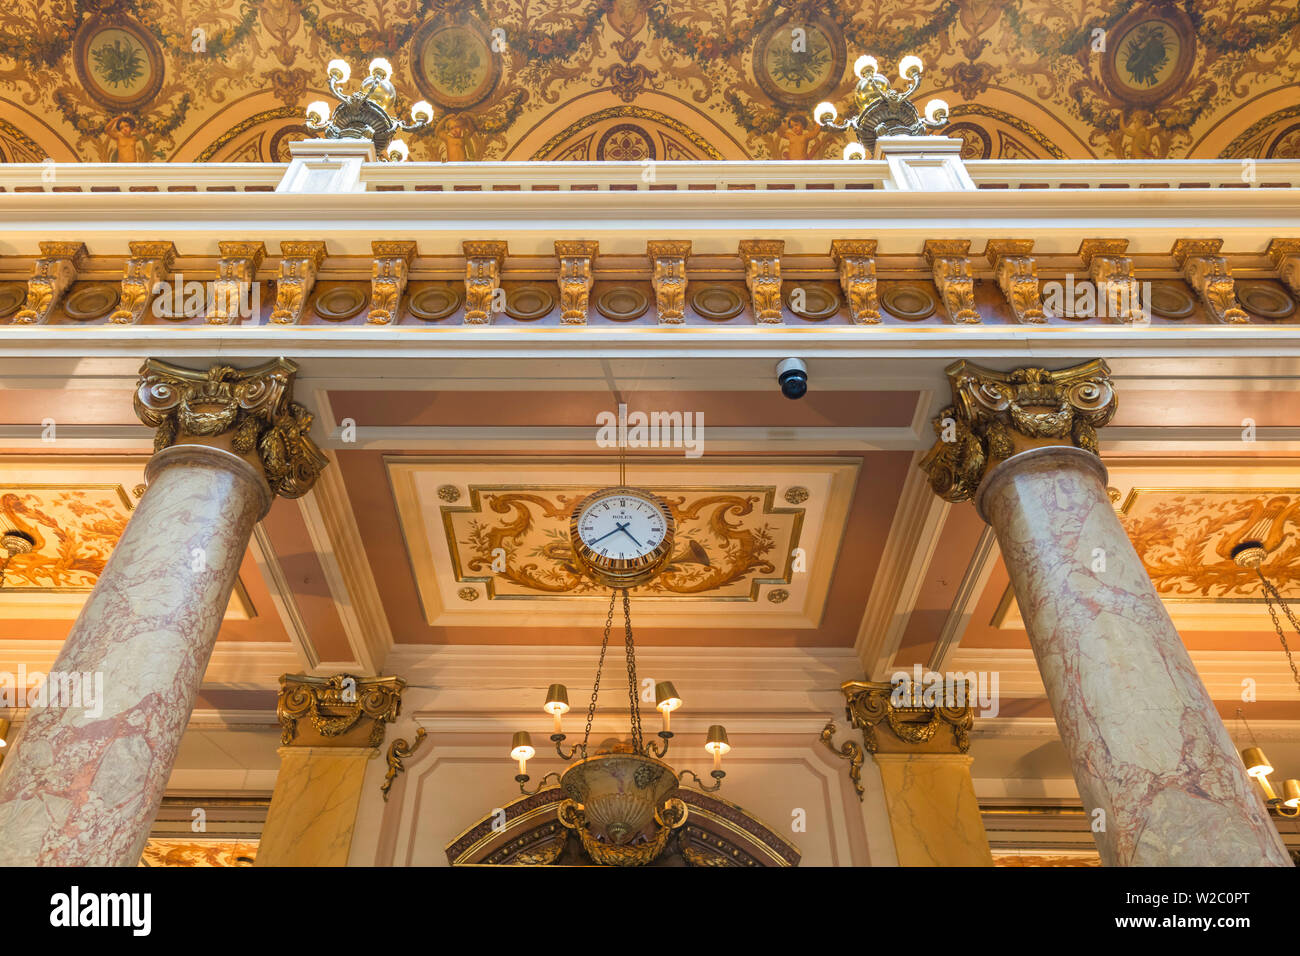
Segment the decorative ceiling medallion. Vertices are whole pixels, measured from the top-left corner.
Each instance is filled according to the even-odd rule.
[[[1108,90],[1120,100],[1137,105],[1150,105],[1168,98],[1182,87],[1192,68],[1196,50],[1195,32],[1188,18],[1180,11],[1171,7],[1156,9],[1144,7],[1126,17],[1107,32],[1106,51],[1102,57],[1102,76]]]
[[[463,294],[451,285],[431,285],[415,291],[408,300],[408,309],[413,316],[424,321],[439,321],[456,313],[460,308],[463,301]]]
[[[839,311],[840,303],[838,296],[824,286],[812,284],[801,284],[790,288],[786,297],[786,306],[793,314],[810,321],[823,321],[833,316]]]
[[[600,314],[613,321],[632,321],[645,314],[649,306],[649,298],[642,290],[633,286],[618,286],[605,291],[597,298],[596,307]]]
[[[767,593],[767,600],[774,604],[784,603],[790,596],[790,591],[783,589],[775,589]]]
[[[948,136],[960,138],[963,142],[961,156],[963,160],[978,160],[992,158],[992,141],[990,136],[982,127],[972,122],[964,121],[950,124],[944,132]]]
[[[798,486],[792,486],[786,490],[783,496],[786,501],[791,504],[801,504],[809,499],[810,494],[809,489],[800,485]]]
[[[144,105],[157,94],[163,82],[164,70],[161,50],[151,34],[141,24],[126,18],[114,17],[112,21],[93,20],[80,29],[74,44],[75,69],[84,88],[95,99],[113,111],[126,111]]]
[[[920,321],[933,315],[938,307],[935,298],[928,290],[920,286],[906,284],[889,286],[881,291],[880,296],[881,303],[892,314],[898,318],[910,321]]]
[[[598,141],[596,147],[596,161],[637,161],[652,160],[657,158],[656,148],[650,134],[637,124],[618,124],[605,131]]]
[[[555,305],[555,294],[547,287],[530,283],[507,291],[505,310],[507,315],[519,321],[533,321],[543,318],[551,312]]]
[[[728,286],[720,285],[704,285],[694,292],[691,301],[693,309],[702,317],[711,321],[727,321],[739,315],[744,307],[744,300],[736,290]]]
[[[450,503],[454,503],[460,499],[461,495],[459,488],[455,485],[450,484],[440,485],[437,491],[438,498],[443,501]]]
[[[1180,320],[1192,316],[1195,310],[1195,301],[1190,293],[1183,285],[1175,283],[1156,283],[1152,285],[1149,303],[1152,313],[1165,319]]]
[[[813,16],[805,20],[798,17],[772,24],[759,33],[754,46],[753,67],[755,78],[765,94],[777,103],[792,107],[806,106],[829,94],[843,77],[847,56],[842,30],[824,16]]]
[[[470,587],[465,587],[458,590],[457,594],[460,599],[467,602],[472,602],[478,599],[479,593],[477,589]]]
[[[26,292],[24,284],[16,282],[0,283],[0,318],[7,317],[16,311],[25,302]]]
[[[1284,319],[1292,315],[1296,310],[1296,302],[1282,290],[1272,285],[1261,283],[1250,283],[1236,285],[1237,299],[1243,308],[1252,313],[1266,319]]]
[[[340,285],[319,292],[316,297],[314,307],[316,313],[320,318],[330,321],[344,321],[357,315],[365,305],[368,297],[360,288],[352,285]]]
[[[480,102],[491,94],[500,77],[502,54],[493,52],[487,32],[472,17],[451,23],[441,16],[423,25],[414,38],[413,72],[417,87],[431,101],[449,110],[464,110]]]
[[[63,309],[68,317],[75,320],[84,321],[101,318],[109,313],[117,304],[120,298],[120,289],[115,285],[107,283],[96,283],[79,288],[72,292],[64,302]]]

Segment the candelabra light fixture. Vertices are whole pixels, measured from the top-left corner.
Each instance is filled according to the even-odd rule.
[[[855,61],[854,74],[859,78],[854,93],[854,114],[843,122],[838,122],[836,107],[828,102],[818,103],[813,112],[814,121],[823,129],[841,131],[852,130],[858,141],[847,144],[843,155],[845,160],[864,159],[872,156],[878,137],[900,135],[922,135],[928,130],[939,128],[947,124],[949,108],[947,103],[938,98],[928,101],[923,116],[909,99],[920,86],[924,65],[920,57],[913,55],[904,56],[899,64],[899,77],[909,84],[904,92],[894,89],[889,79],[880,73],[877,59],[864,54]]]
[[[1300,816],[1300,779],[1287,779],[1282,782],[1282,791],[1280,795],[1275,791],[1268,778],[1274,771],[1272,764],[1265,755],[1244,717],[1242,709],[1237,707],[1236,716],[1244,724],[1251,738],[1252,746],[1241,750],[1240,754],[1249,776],[1257,781],[1263,793],[1266,804],[1282,816],[1291,817]]]
[[[339,59],[331,60],[327,67],[328,82],[331,93],[340,101],[332,110],[325,100],[314,101],[306,108],[307,125],[310,129],[323,131],[325,138],[334,139],[352,138],[371,140],[378,156],[386,161],[405,161],[410,153],[402,139],[393,138],[399,131],[410,132],[426,128],[433,119],[433,108],[427,100],[419,100],[411,108],[411,122],[398,120],[392,114],[397,102],[397,93],[391,81],[392,65],[387,59],[380,57],[371,61],[368,74],[357,91],[350,94],[342,92],[341,85],[349,81],[351,70],[346,61]]]

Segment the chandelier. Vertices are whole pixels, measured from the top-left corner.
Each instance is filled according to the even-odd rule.
[[[1300,780],[1294,779],[1283,780],[1281,796],[1274,790],[1267,777],[1275,771],[1272,765],[1268,760],[1245,719],[1241,708],[1237,708],[1236,716],[1245,726],[1253,745],[1239,752],[1249,776],[1258,781],[1267,805],[1276,810],[1279,815],[1290,817],[1300,816]]]
[[[339,102],[331,114],[329,103],[322,100],[313,102],[306,108],[307,125],[310,129],[323,131],[326,139],[352,138],[370,140],[373,144],[380,159],[391,161],[404,161],[410,153],[404,141],[393,138],[398,131],[412,132],[427,127],[433,117],[433,108],[425,99],[415,103],[411,109],[412,122],[399,121],[389,114],[397,99],[397,93],[391,82],[392,65],[383,57],[370,61],[368,75],[362,82],[359,90],[351,94],[343,93],[339,86],[348,82],[351,73],[349,65],[341,59],[331,60],[327,67],[329,89]]]
[[[561,759],[572,764],[562,773],[547,773],[533,790],[528,789],[527,761],[537,754],[527,730],[514,733],[510,756],[519,763],[516,778],[523,794],[539,793],[553,777],[565,795],[556,812],[560,824],[577,833],[588,856],[599,865],[631,866],[648,864],[662,852],[672,831],[686,822],[687,805],[675,794],[688,775],[703,792],[718,791],[725,775],[720,760],[731,749],[724,726],[709,726],[705,750],[713,757],[712,784],[707,786],[693,770],[676,771],[664,760],[674,734],[670,731],[671,715],[683,703],[672,683],[666,681],[655,684],[655,707],[662,713],[663,729],[658,732],[661,744],[643,739],[628,587],[613,589],[582,740],[565,753],[562,720],[570,708],[567,688],[561,684],[550,685],[543,708],[554,720],[551,738]],[[593,746],[590,737],[617,600],[622,593],[630,727],[629,740],[611,739]]]
[[[902,92],[894,90],[889,79],[880,73],[877,60],[873,56],[863,55],[854,62],[854,74],[859,78],[854,93],[855,113],[843,123],[836,122],[837,112],[833,104],[824,101],[814,108],[813,119],[823,129],[840,131],[853,130],[858,142],[846,145],[843,156],[845,160],[864,159],[873,153],[878,138],[882,136],[921,135],[930,129],[937,129],[946,124],[949,110],[947,103],[940,99],[929,100],[923,117],[909,99],[919,87],[924,67],[921,59],[914,55],[905,56],[899,63],[899,77],[910,85]]]
[[[27,532],[20,529],[0,525],[0,586],[3,586],[4,579],[9,563],[14,556],[31,553],[35,546],[35,538]]]

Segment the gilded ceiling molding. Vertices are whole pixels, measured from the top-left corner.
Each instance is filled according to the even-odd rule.
[[[1283,283],[1296,295],[1300,295],[1300,239],[1274,239],[1270,242],[1267,252],[1274,269]]]
[[[371,305],[367,318],[367,325],[392,325],[398,318],[401,297],[407,285],[410,263],[418,251],[415,241],[373,241],[372,246],[373,261],[371,287]]]
[[[1132,258],[1127,255],[1128,239],[1086,239],[1081,242],[1078,253],[1097,292],[1097,312],[1109,321],[1121,324],[1135,324],[1147,321],[1148,317],[1142,307],[1139,283],[1134,275]],[[1107,299],[1102,302],[1103,293]]]
[[[219,364],[205,371],[195,371],[150,358],[141,368],[134,401],[135,411],[143,423],[155,429],[154,452],[178,444],[206,444],[231,449],[237,454],[260,461],[272,491],[281,497],[298,498],[309,490],[328,461],[309,436],[313,415],[292,399],[292,387],[297,365],[282,358],[243,371]]]
[[[925,240],[924,254],[931,268],[934,283],[942,298],[952,322],[959,324],[972,324],[982,322],[974,301],[974,280],[969,256],[970,240]]]
[[[1223,239],[1180,239],[1175,242],[1171,253],[1187,281],[1198,294],[1209,311],[1218,322],[1229,324],[1240,324],[1250,322],[1247,313],[1238,306],[1234,291],[1234,282],[1225,258],[1219,255]]]
[[[742,240],[739,244],[739,255],[744,264],[746,284],[750,292],[755,321],[759,324],[782,324],[780,257],[784,248],[784,240]]]
[[[586,324],[587,318],[589,293],[593,283],[593,262],[598,253],[598,243],[594,241],[578,240],[556,240],[554,244],[555,253],[559,260],[559,273],[557,279],[561,301],[561,319],[564,324]]]
[[[499,285],[504,259],[508,253],[507,243],[503,241],[466,241],[461,244],[466,261],[466,291],[464,325],[491,325],[494,301]]]
[[[667,240],[649,240],[647,244],[647,254],[652,262],[652,286],[655,292],[657,317],[660,325],[682,324],[685,320],[685,290],[687,285],[686,260],[691,254],[692,246],[691,241]]]
[[[970,745],[970,731],[973,726],[973,710],[968,692],[962,705],[947,706],[939,702],[928,706],[921,702],[922,689],[914,685],[901,691],[889,682],[846,681],[840,687],[846,699],[846,713],[853,726],[862,731],[865,748],[871,753],[968,753]],[[899,704],[900,695],[907,703]]]
[[[1033,240],[1027,239],[988,240],[986,247],[986,256],[993,267],[998,285],[1012,308],[1018,322],[1025,324],[1042,324],[1048,321],[1041,298],[1036,263],[1030,253],[1033,247]]]
[[[87,253],[84,242],[40,242],[41,257],[35,263],[33,274],[29,280],[24,307],[14,315],[13,324],[18,325],[46,323],[51,312],[75,279]]]
[[[153,294],[154,287],[170,275],[173,269],[176,253],[175,245],[169,241],[129,242],[130,257],[127,261],[122,281],[119,308],[109,317],[112,324],[140,324]]]
[[[828,721],[820,734],[820,740],[833,753],[850,761],[849,774],[860,802],[865,800],[864,787],[861,778],[861,770],[864,759],[863,749],[854,741],[845,741],[837,748],[832,741],[836,731],[835,721]]]
[[[413,755],[427,736],[426,728],[418,727],[413,744],[409,742],[404,738],[399,738],[393,741],[388,751],[387,758],[388,768],[381,789],[385,803],[389,798],[390,791],[397,775],[405,770],[403,761]]]
[[[938,440],[919,465],[928,475],[933,491],[951,503],[972,499],[987,470],[999,462],[1029,448],[1067,444],[1097,454],[1096,430],[1111,421],[1118,402],[1106,363],[1100,359],[1057,371],[1029,367],[1001,373],[961,360],[946,368],[954,403],[942,410],[932,423]]]
[[[881,322],[880,307],[877,292],[877,281],[875,259],[877,240],[833,240],[831,244],[831,255],[838,269],[841,287],[849,307],[852,320],[857,324],[877,324]]]
[[[257,241],[223,241],[218,243],[221,257],[218,263],[218,275],[214,285],[214,300],[212,308],[207,317],[207,323],[223,325],[239,321],[238,307],[243,298],[241,292],[255,281],[257,271],[261,266],[266,252],[264,243]]]
[[[300,323],[303,309],[314,286],[319,269],[326,256],[326,244],[322,241],[285,241],[280,244],[281,259],[276,287],[276,301],[270,316],[271,324],[292,325]]]
[[[284,674],[280,679],[280,690],[277,700],[277,717],[282,729],[281,743],[285,746],[337,747],[377,747],[382,743],[386,724],[395,721],[400,714],[401,696],[407,682],[396,676],[367,678],[344,674],[323,677]]]

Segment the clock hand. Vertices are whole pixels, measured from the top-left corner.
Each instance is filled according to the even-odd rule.
[[[605,538],[622,531],[626,532],[626,526],[621,524],[616,524],[615,529],[588,543],[589,546],[599,542]]]
[[[638,548],[641,548],[642,546],[638,540],[629,532],[627,530],[625,525],[621,525],[618,530],[620,530],[630,538],[631,538]]]

